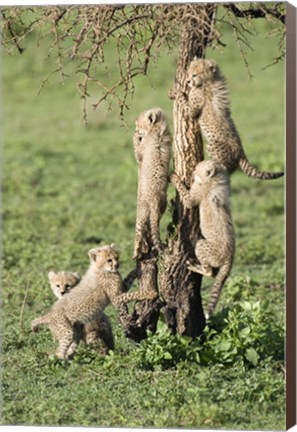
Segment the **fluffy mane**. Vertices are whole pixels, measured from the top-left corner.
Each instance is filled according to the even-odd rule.
[[[219,174],[217,174],[216,179],[216,187],[211,190],[209,196],[212,201],[219,207],[224,207],[228,209],[230,208],[230,195],[231,195],[229,178],[225,175]],[[227,197],[226,194],[226,189],[227,191]]]
[[[219,74],[216,79],[210,83],[211,97],[211,103],[214,111],[221,115],[225,116],[230,114],[230,106],[229,93],[226,81],[224,77]]]

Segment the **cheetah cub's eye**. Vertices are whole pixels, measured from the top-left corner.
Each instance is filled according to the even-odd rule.
[[[60,288],[60,284],[56,284],[56,287],[59,288]]]
[[[107,262],[111,264],[112,264],[113,260],[112,262],[112,259],[108,259]]]

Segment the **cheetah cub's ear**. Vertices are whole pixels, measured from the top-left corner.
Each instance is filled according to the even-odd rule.
[[[210,178],[214,176],[216,171],[215,166],[216,165],[210,164],[206,167],[206,176]]]
[[[110,248],[112,248],[118,255],[119,257],[120,254],[118,249],[115,244],[116,243],[112,243],[110,246]]]
[[[155,124],[161,117],[162,112],[161,109],[157,108],[150,110],[147,112],[147,116],[149,120],[152,124]]]
[[[206,60],[206,62],[211,72],[215,73],[216,72],[218,68],[217,63],[213,60]]]
[[[55,272],[51,271],[48,273],[48,278],[50,282],[56,274]]]
[[[91,249],[88,251],[88,255],[91,261],[96,261],[96,257],[98,250],[99,249]]]
[[[76,272],[73,273],[74,277],[78,280],[81,280],[81,276],[80,273]]]

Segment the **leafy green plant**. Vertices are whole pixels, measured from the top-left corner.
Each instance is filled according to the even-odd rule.
[[[246,301],[234,305],[229,311],[227,316],[224,320],[224,326],[220,329],[216,329],[209,323],[200,339],[196,341],[177,335],[170,334],[164,325],[159,326],[156,335],[152,335],[146,340],[142,341],[136,352],[137,361],[140,366],[146,369],[165,369],[177,366],[181,362],[195,362],[202,365],[217,364],[230,365],[240,361],[243,366],[256,367],[261,360],[270,356],[279,361],[283,356],[283,350],[284,330],[282,322],[277,323],[274,318],[260,302],[250,302]]]
[[[244,275],[236,275],[229,278],[225,286],[226,287],[223,292],[224,298],[226,304],[232,304],[235,302],[242,301],[243,299],[248,300],[254,297],[258,287],[259,287],[259,283],[253,279],[249,276]]]
[[[194,350],[190,348],[191,340],[187,338],[183,337],[178,334],[174,335],[169,332],[167,327],[163,323],[159,323],[157,332],[155,335],[151,335],[145,340],[141,341],[140,345],[135,352],[136,360],[138,365],[146,369],[165,369],[176,366],[179,362],[189,360],[194,360]]]
[[[284,323],[276,321],[274,315],[268,312],[264,304],[258,302],[250,302],[246,301],[234,305],[230,310],[225,320],[225,325],[221,332],[208,328],[206,330],[206,341],[201,355],[203,363],[214,362],[221,362],[225,364],[231,364],[239,360],[252,366],[257,366],[259,361],[271,355],[276,359],[280,359],[283,355]]]

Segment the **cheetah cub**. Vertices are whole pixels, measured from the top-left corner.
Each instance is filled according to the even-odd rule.
[[[102,311],[97,318],[97,319],[85,325],[79,323],[75,323],[77,335],[81,333],[81,339],[87,344],[95,347],[103,345],[103,352],[106,354],[115,347],[111,323],[107,315]],[[57,272],[49,271],[48,277],[52,291],[57,298],[60,298],[67,293],[80,282],[81,278],[80,274],[76,272],[61,271]]]
[[[81,338],[81,334],[77,329],[77,323],[87,324],[101,317],[104,309],[110,302],[117,307],[131,301],[138,300],[154,299],[157,295],[154,291],[145,291],[129,293],[123,293],[123,287],[122,280],[119,270],[119,254],[113,243],[111,246],[104,246],[92,249],[88,252],[90,260],[90,264],[89,268],[78,285],[73,288],[69,293],[61,298],[55,303],[47,314],[32,321],[31,325],[32,331],[37,331],[40,324],[47,324],[53,335],[58,341],[58,347],[56,353],[58,359],[65,360],[74,355],[78,344]]]
[[[165,211],[167,202],[168,173],[169,171],[171,137],[167,121],[163,111],[159,107],[142,112],[137,118],[135,132],[133,138],[135,157],[138,164],[138,193],[134,252],[133,259],[139,259],[143,250],[143,242],[146,234],[150,235],[154,247],[158,252],[162,252],[163,246],[160,237],[159,228],[160,220]]]
[[[260,179],[275,179],[284,175],[284,173],[278,172],[274,173],[260,171],[249,163],[242,146],[241,140],[231,116],[227,85],[216,62],[212,60],[199,59],[195,57],[188,67],[187,74],[187,83],[189,88],[186,95],[174,89],[169,92],[169,97],[173,98],[178,98],[180,102],[185,115],[192,118],[197,117],[203,135],[207,141],[206,147],[209,158],[220,164],[225,166],[229,174],[233,173],[238,167],[248,176]]]
[[[54,294],[57,298],[61,298],[63,295],[67,293],[75,286],[80,282],[81,278],[80,274],[75,272],[71,272],[63,271],[55,272],[51,271],[48,273],[48,277],[50,284],[50,286]]]
[[[231,270],[235,251],[235,236],[230,209],[230,180],[225,168],[209,160],[198,163],[194,172],[194,181],[189,191],[175,173],[171,177],[171,182],[176,188],[185,207],[190,208],[199,205],[200,217],[200,226],[202,238],[198,240],[195,246],[195,254],[199,263],[190,262],[188,267],[191,271],[199,273],[206,276],[215,276],[215,281],[212,287],[207,313],[207,318],[211,315],[218,301],[221,289]]]

